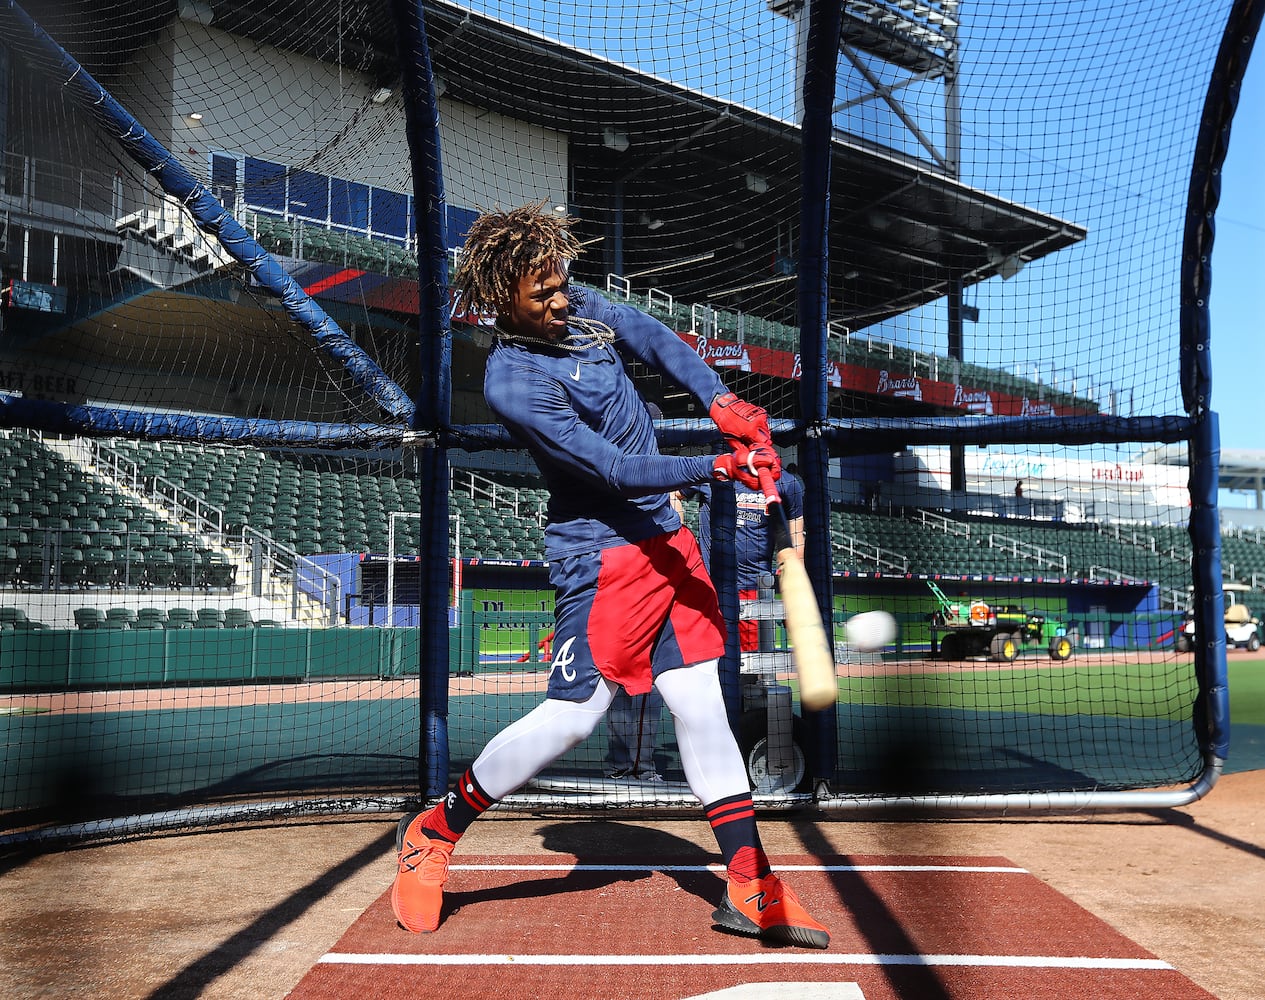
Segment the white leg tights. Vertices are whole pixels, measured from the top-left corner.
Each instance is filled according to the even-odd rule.
[[[600,679],[594,693],[586,702],[572,702],[547,698],[533,710],[498,733],[485,747],[472,766],[473,775],[490,798],[495,801],[519,788],[555,759],[588,737],[606,712],[617,688],[604,679]]]
[[[718,661],[712,660],[700,664],[665,671],[658,677],[656,684],[674,718],[683,767],[690,788],[704,805],[735,795],[750,793],[750,787],[741,752],[729,726],[717,671]]]

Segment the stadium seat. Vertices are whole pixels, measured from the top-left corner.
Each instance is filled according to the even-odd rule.
[[[116,569],[113,551],[107,548],[94,547],[84,551],[84,577],[88,584],[97,587],[115,587]]]
[[[197,610],[193,623],[193,628],[222,628],[225,624],[225,615],[222,609],[215,607],[204,607]]]
[[[167,614],[160,608],[149,607],[137,610],[136,618],[131,627],[137,630],[151,630],[164,628]]]
[[[106,617],[101,609],[94,607],[82,607],[74,610],[73,614],[76,625],[79,629],[94,629],[99,627]]]
[[[249,610],[238,608],[229,608],[224,611],[223,624],[225,628],[246,628],[254,626],[253,618]]]
[[[172,629],[192,628],[195,616],[192,609],[181,607],[171,607],[167,609],[165,627]]]
[[[70,548],[62,547],[61,560],[59,579],[61,586],[82,588],[86,586],[85,573],[85,560],[83,550],[77,547]]]
[[[200,586],[201,576],[198,555],[193,549],[178,549],[170,553],[173,561],[170,584],[175,589]]]
[[[212,588],[227,589],[235,586],[237,567],[227,556],[218,552],[210,552],[203,559],[202,568],[206,585]]]
[[[136,619],[137,615],[134,609],[127,607],[110,607],[105,612],[105,619],[108,621],[119,621],[123,622],[125,626],[130,628]]]
[[[0,546],[10,546],[15,547],[28,544],[30,540],[27,531],[15,526],[8,526],[0,530]]]
[[[26,587],[42,584],[45,577],[45,553],[43,545],[37,544],[28,544],[16,547],[18,567],[13,577],[18,585]]]

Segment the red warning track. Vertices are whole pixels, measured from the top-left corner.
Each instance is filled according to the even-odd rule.
[[[569,1000],[684,1000],[746,985],[754,998],[760,983],[818,984],[817,995],[873,999],[982,1000],[995,997],[1192,999],[1212,996],[1098,919],[1005,858],[858,857],[827,859],[780,857],[773,861],[809,908],[833,933],[829,948],[822,951],[769,947],[754,939],[720,933],[711,927],[710,915],[725,886],[719,869],[696,860],[637,865],[624,858],[607,862],[556,855],[506,858],[457,855],[453,864],[440,931],[416,936],[397,927],[384,892],[291,993],[292,1000],[355,996],[382,998],[565,997]]]

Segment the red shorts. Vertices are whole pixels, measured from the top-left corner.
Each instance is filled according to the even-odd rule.
[[[598,674],[620,685],[633,695],[648,693],[659,671],[721,657],[724,649],[725,629],[714,587],[706,572],[696,540],[686,527],[639,542],[605,549],[598,553],[565,558],[550,567],[556,590],[554,656],[549,675],[549,697],[584,701],[595,689]]]

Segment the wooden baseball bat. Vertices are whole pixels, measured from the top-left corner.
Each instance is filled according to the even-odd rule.
[[[767,470],[759,470],[760,484],[766,498],[768,515],[779,571],[780,590],[785,623],[800,684],[800,703],[807,709],[815,711],[830,707],[837,699],[837,681],[833,654],[828,643],[816,597],[805,568],[793,545],[789,525],[781,499],[771,475]]]

